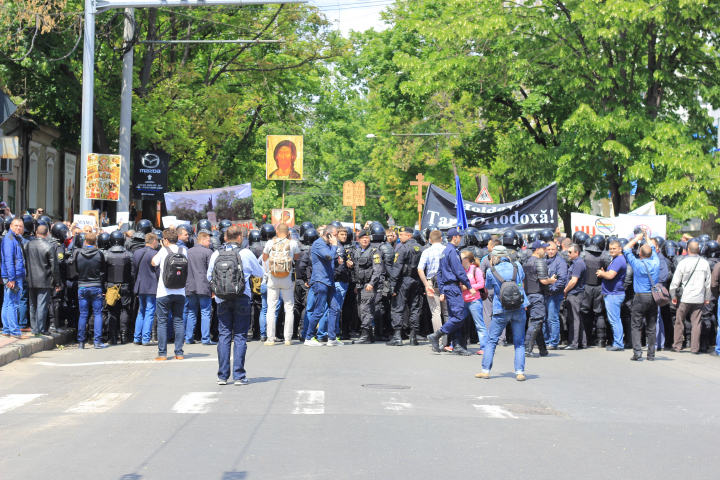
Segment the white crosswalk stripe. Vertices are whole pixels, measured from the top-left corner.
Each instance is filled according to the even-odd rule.
[[[292,413],[295,414],[324,414],[325,391],[320,391],[298,390],[295,402],[295,408]]]
[[[191,392],[184,395],[172,408],[173,411],[177,413],[184,413],[195,414],[206,413],[210,411],[210,404],[219,401],[219,392]]]
[[[508,418],[515,419],[519,418],[501,406],[497,405],[473,405],[477,410],[485,414],[487,418],[495,418],[506,419]]]
[[[0,397],[0,414],[7,412],[26,404],[46,394],[13,394]]]
[[[81,402],[65,411],[67,413],[103,413],[117,406],[129,398],[132,394],[128,393],[97,393],[87,400]]]

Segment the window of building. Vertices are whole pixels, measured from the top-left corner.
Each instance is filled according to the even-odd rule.
[[[8,180],[8,189],[6,202],[12,213],[15,214],[16,212],[16,180]]]

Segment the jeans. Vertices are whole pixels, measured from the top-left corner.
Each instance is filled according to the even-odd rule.
[[[16,336],[21,336],[21,334],[18,311],[19,313],[19,306],[22,290],[23,279],[17,279],[15,282],[17,287],[21,288],[16,292],[5,286],[4,299],[2,309],[3,333]]]
[[[168,321],[169,316],[171,313],[175,336],[175,356],[183,356],[184,333],[183,312],[185,301],[185,296],[175,294],[162,297],[156,299],[156,306],[158,314],[157,337],[158,335],[158,357],[167,357]]]
[[[309,288],[305,312],[305,315],[303,319],[303,326],[301,334],[299,335],[299,339],[302,341],[306,339],[306,336],[308,332],[309,319],[312,317],[315,306],[315,298],[314,293],[312,288]]]
[[[261,289],[262,307],[260,313],[260,317],[259,321],[260,325],[260,333],[263,337],[267,336],[267,312],[268,308],[267,295],[267,284],[262,284]],[[276,319],[279,314],[281,303],[279,302],[276,308]],[[282,301],[282,295],[281,298]]]
[[[642,357],[642,328],[646,327],[647,343],[647,358],[654,358],[655,354],[655,350],[657,313],[657,305],[650,293],[636,293],[633,305],[631,320],[631,325],[633,352],[635,357]]]
[[[329,327],[327,322],[333,322],[335,334],[340,335],[339,324],[342,306],[347,292],[348,283],[342,282],[335,282],[335,288],[334,299],[329,308],[328,313],[321,318],[318,328],[318,336],[323,338],[327,336],[328,339],[335,339],[335,337],[330,337],[328,334]]]
[[[141,342],[144,344],[150,343],[151,339],[152,328],[156,307],[156,296],[149,294],[138,294],[139,305],[138,314],[136,321],[134,339],[135,342]]]
[[[47,331],[47,320],[49,309],[49,304],[51,297],[53,288],[29,288],[30,306],[30,321],[33,334],[41,334]]]
[[[608,295],[605,296],[605,304],[609,322],[611,326],[613,334],[613,342],[612,346],[615,347],[624,348],[624,340],[623,342],[624,335],[620,312],[621,312],[621,307],[625,299],[625,295],[623,292],[622,294]]]
[[[559,314],[561,305],[564,298],[564,293],[556,293],[546,296],[547,317],[546,322],[545,339],[549,346],[558,347],[560,340],[560,318]]]
[[[236,382],[246,377],[246,371],[244,367],[247,345],[247,336],[251,321],[250,297],[242,294],[239,298],[220,302],[217,307],[219,336],[217,349],[219,366],[218,373],[218,378],[226,380],[230,377],[230,359],[231,343],[235,344],[233,355],[233,377]]]
[[[29,295],[27,283],[24,279],[21,283],[21,287],[20,298],[18,306],[18,312],[19,322],[20,328],[26,328],[28,324],[28,307]]]
[[[483,317],[483,305],[480,299],[464,303],[465,315],[467,317],[468,312],[472,315],[476,328],[478,336],[480,349],[484,349],[486,342],[486,329]]]
[[[94,344],[102,344],[102,329],[103,325],[102,316],[103,303],[102,290],[100,287],[80,287],[78,290],[78,297],[80,313],[80,317],[78,327],[78,343],[85,343],[85,333],[87,322],[89,315],[89,308],[92,307],[94,318]]]
[[[307,339],[312,339],[316,334],[317,329],[323,316],[328,313],[330,307],[335,301],[334,293],[335,287],[316,282],[311,286],[314,293],[314,309],[310,318],[307,335]],[[336,339],[334,324],[328,321],[328,338]]]
[[[186,297],[184,312],[185,339],[186,343],[193,341],[194,332],[198,317],[197,313],[200,308],[202,343],[207,343],[211,340],[210,329],[212,302],[211,296],[198,294],[191,294]]]
[[[482,362],[482,368],[483,372],[489,373],[493,365],[493,358],[500,336],[504,331],[508,323],[512,322],[513,342],[515,354],[514,359],[515,374],[520,374],[524,373],[525,359],[525,333],[526,313],[525,309],[521,308],[520,309],[501,313],[494,313],[488,332],[488,336]]]

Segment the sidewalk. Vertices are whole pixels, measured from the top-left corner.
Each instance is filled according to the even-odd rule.
[[[67,343],[71,343],[75,341],[76,333],[76,329],[65,328],[59,330],[58,333],[53,333],[39,337],[30,336],[24,331],[22,339],[0,337],[0,367],[19,359],[28,357],[33,354],[45,350],[52,350],[58,345],[63,345]]]

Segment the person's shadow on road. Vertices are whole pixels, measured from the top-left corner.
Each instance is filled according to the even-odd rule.
[[[251,383],[264,383],[279,380],[283,380],[286,378],[268,377],[249,377],[250,384]]]

